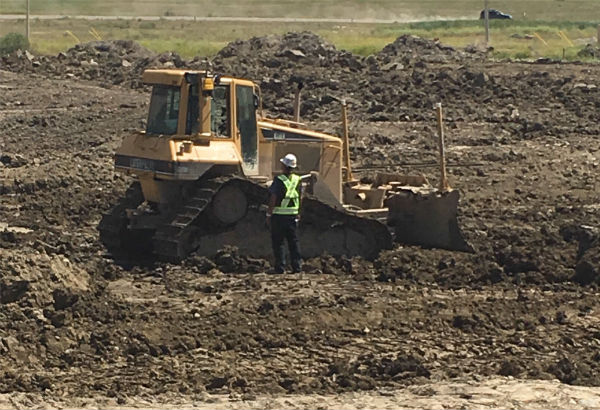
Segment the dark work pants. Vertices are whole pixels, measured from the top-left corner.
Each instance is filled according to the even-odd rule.
[[[273,214],[271,218],[271,233],[272,245],[275,261],[275,271],[282,274],[285,269],[284,240],[287,240],[290,253],[292,270],[298,272],[301,268],[301,259],[297,233],[296,215],[277,215]]]

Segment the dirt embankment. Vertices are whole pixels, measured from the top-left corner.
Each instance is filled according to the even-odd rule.
[[[112,171],[111,157],[123,133],[132,131],[145,117],[148,97],[138,79],[147,66],[206,67],[201,59],[186,61],[171,53],[156,55],[129,41],[82,44],[58,56],[11,55],[0,59],[0,297],[0,364],[0,391],[71,397],[107,397],[115,403],[167,393],[202,398],[207,393],[251,396],[266,393],[306,394],[389,390],[455,380],[476,380],[498,376],[533,379],[554,379],[574,385],[600,386],[598,303],[599,262],[598,165],[600,160],[598,66],[581,64],[532,64],[488,61],[481,51],[456,49],[404,35],[376,55],[363,58],[337,49],[309,32],[235,42],[224,48],[211,62],[213,71],[252,78],[260,83],[270,115],[291,115],[294,84],[304,83],[302,116],[328,132],[338,131],[339,97],[352,102],[352,162],[363,167],[387,165],[400,171],[408,164],[435,161],[433,103],[443,102],[446,115],[451,184],[461,191],[460,224],[477,252],[466,254],[399,246],[371,262],[325,256],[308,261],[303,276],[266,276],[268,262],[240,256],[231,248],[212,258],[194,256],[180,265],[112,258],[99,243],[96,227],[101,215],[121,196],[130,181]],[[411,172],[426,172],[435,183],[434,168],[413,168]]]

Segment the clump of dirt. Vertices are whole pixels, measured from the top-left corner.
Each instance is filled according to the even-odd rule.
[[[552,374],[563,383],[581,385],[589,384],[590,378],[595,378],[589,366],[588,365],[577,360],[573,360],[567,357],[563,357],[548,367],[547,371]]]
[[[399,353],[391,357],[374,357],[371,355],[361,355],[357,359],[347,362],[336,362],[329,365],[326,371],[327,382],[332,384],[344,390],[372,390],[378,385],[385,384],[386,381],[399,383],[408,382],[414,383],[416,379],[425,379],[429,378],[431,374],[422,363],[422,359],[416,355]]]
[[[27,164],[27,160],[23,155],[19,154],[11,154],[5,153],[0,156],[0,166],[3,166],[11,168],[16,168],[24,166]]]
[[[507,376],[518,377],[524,370],[520,364],[516,361],[507,359],[503,361],[497,373],[502,376]]]
[[[596,242],[583,255],[579,260],[576,266],[573,278],[574,281],[583,285],[595,284],[600,286],[600,243]]]
[[[194,253],[187,258],[184,263],[196,273],[205,274],[216,271],[231,274],[262,273],[269,272],[271,267],[269,261],[259,258],[254,258],[250,256],[240,254],[239,248],[235,246],[226,246],[218,251],[212,258]]]
[[[574,241],[578,242],[577,260],[574,274],[572,280],[582,285],[600,284],[600,228],[587,225],[576,225],[570,224],[561,227],[561,233],[564,239],[568,241]]]
[[[237,247],[231,246],[226,246],[225,248],[217,252],[214,258],[215,265],[224,273],[257,273],[269,271],[270,266],[267,260],[245,256],[241,256]]]
[[[26,280],[19,280],[6,283],[0,282],[0,303],[4,304],[8,303],[12,303],[17,301],[25,296],[30,287],[30,282]]]
[[[577,56],[583,58],[600,58],[600,48],[595,45],[591,44],[587,44],[586,46],[577,53]]]

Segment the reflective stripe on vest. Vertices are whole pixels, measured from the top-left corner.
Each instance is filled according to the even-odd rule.
[[[284,215],[296,215],[299,213],[300,199],[299,194],[297,189],[300,182],[300,176],[291,173],[289,180],[286,175],[279,175],[278,177],[282,182],[286,188],[286,192],[285,196],[282,200],[280,206],[274,208],[273,214]]]

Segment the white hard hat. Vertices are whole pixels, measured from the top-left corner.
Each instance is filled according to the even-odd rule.
[[[296,168],[297,166],[297,159],[295,155],[290,153],[286,155],[284,155],[286,156],[279,161],[289,168]]]

